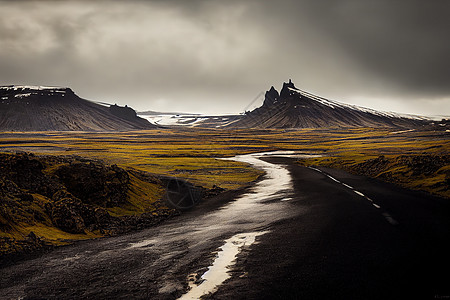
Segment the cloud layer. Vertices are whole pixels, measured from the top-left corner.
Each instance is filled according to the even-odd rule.
[[[276,1],[184,1],[178,0],[156,1],[0,1],[2,16],[0,20],[0,84],[22,84],[71,86],[81,97],[130,105],[140,110],[159,110],[213,112],[241,112],[257,94],[273,85],[277,87],[290,78],[301,88],[326,97],[379,109],[428,114],[450,114],[450,61],[447,56],[450,51],[450,1],[371,1],[367,0],[321,1]]]

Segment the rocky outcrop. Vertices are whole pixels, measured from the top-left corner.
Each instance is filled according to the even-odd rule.
[[[71,156],[36,156],[28,153],[14,154],[0,153],[0,255],[10,253],[31,251],[51,244],[49,238],[57,239],[54,228],[70,234],[84,235],[90,233],[97,235],[110,235],[147,227],[158,223],[176,214],[175,210],[168,208],[163,202],[163,198],[152,199],[144,193],[139,195],[139,205],[135,209],[140,213],[133,213],[132,190],[137,188],[141,190],[140,183],[158,185],[163,189],[163,182],[151,174],[134,170],[126,170],[115,165],[107,165],[100,161]],[[116,213],[112,214],[108,209],[115,209],[112,211],[128,210],[122,215]],[[142,205],[149,208],[142,211]],[[134,182],[131,177],[140,179]]]
[[[107,166],[98,162],[91,162],[87,163],[79,162],[63,165],[56,169],[54,173],[69,192],[78,198],[84,203],[98,205],[104,207],[111,207],[120,205],[126,201],[127,194],[127,190],[130,180],[128,173],[115,165]]]
[[[71,233],[82,233],[86,230],[104,229],[111,220],[103,208],[123,205],[127,203],[127,194],[130,181],[128,173],[115,165],[109,166],[97,161],[78,160],[73,157],[51,157],[45,158],[37,157],[32,154],[23,153],[14,155],[10,154],[0,154],[0,194],[3,200],[1,204],[3,209],[0,213],[0,218],[8,222],[3,222],[3,226],[10,226],[16,223],[40,221],[45,221],[48,217],[54,225],[64,231]],[[41,202],[32,195],[40,195],[46,199]],[[34,203],[43,209],[33,210]],[[51,171],[43,170],[51,165]]]
[[[404,172],[411,172],[410,176],[429,176],[435,173],[440,169],[446,166],[450,165],[450,156],[446,155],[425,155],[403,155],[393,158],[388,158],[383,155],[352,166],[351,169],[356,173],[372,177],[376,177],[390,179],[390,170],[394,168],[404,167]],[[450,173],[447,171],[447,184],[450,185]]]
[[[91,214],[92,207],[85,206],[80,200],[73,196],[65,190],[61,190],[54,194],[52,198],[52,202],[48,203],[46,206],[47,211],[54,225],[64,231],[71,233],[84,233],[86,228],[86,223],[83,217],[83,212],[88,212],[88,214]]]
[[[119,106],[115,104],[116,105],[112,105],[109,107],[109,111],[114,115],[118,117],[126,120],[133,121],[137,119],[138,118],[137,114],[135,110],[131,108],[126,105],[123,107]]]
[[[52,178],[47,176],[42,172],[44,168],[43,164],[32,154],[24,154],[16,155],[16,159],[5,159],[2,165],[0,162],[0,168],[4,174],[10,174],[9,179],[15,183],[22,190],[28,190],[29,192],[41,194],[50,197],[58,190],[62,188],[61,184]]]
[[[264,106],[269,106],[273,105],[277,101],[280,96],[277,90],[272,86],[265,94],[265,99],[263,103]]]
[[[280,98],[282,99],[286,99],[294,95],[294,92],[290,89],[297,89],[290,78],[288,83],[284,82],[280,94]]]

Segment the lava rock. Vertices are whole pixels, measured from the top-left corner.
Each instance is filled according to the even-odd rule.
[[[70,193],[80,199],[83,203],[90,204],[94,204],[106,207],[110,207],[117,206],[126,201],[128,185],[130,180],[128,173],[115,165],[111,166],[90,162],[88,163],[76,163],[68,165],[64,165],[58,168],[55,173]]]

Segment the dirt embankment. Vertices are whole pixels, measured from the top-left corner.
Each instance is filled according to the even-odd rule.
[[[351,173],[379,179],[388,182],[395,183],[407,188],[424,191],[450,199],[450,155],[426,154],[419,154],[417,155],[381,155],[377,157],[363,160],[355,161],[357,160],[347,157],[332,157],[298,161],[304,165],[313,165],[324,166],[343,169]]]
[[[72,241],[92,238],[121,233],[150,226],[176,214],[175,210],[166,207],[163,200],[165,186],[163,180],[150,174],[130,169],[126,170],[115,165],[107,165],[100,161],[71,156],[36,156],[32,154],[12,154],[0,153],[0,257],[7,254],[31,252],[44,247],[66,244]]]

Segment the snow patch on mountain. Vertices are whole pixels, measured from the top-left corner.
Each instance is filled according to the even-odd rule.
[[[359,111],[372,114],[374,115],[392,118],[405,118],[421,120],[426,120],[430,118],[424,116],[420,116],[408,114],[404,114],[389,112],[380,111],[368,108],[355,105],[347,104],[332,100],[327,99],[296,88],[288,87],[288,89],[301,95],[309,98],[334,109],[337,107],[350,109],[352,110]]]

